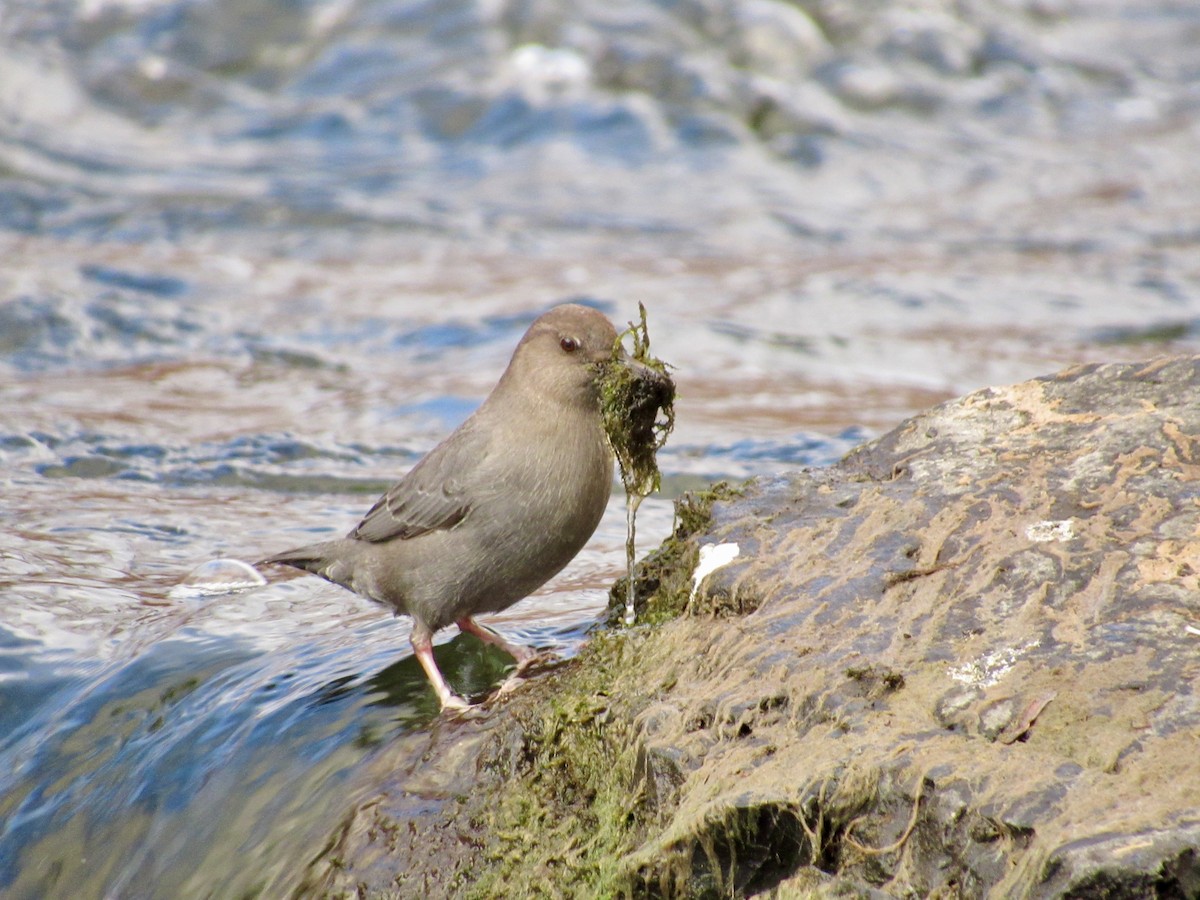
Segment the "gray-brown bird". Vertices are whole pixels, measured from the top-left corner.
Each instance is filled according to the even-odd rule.
[[[515,645],[473,619],[476,614],[504,610],[545,583],[576,555],[596,529],[608,502],[613,482],[613,457],[601,420],[598,379],[611,360],[617,333],[604,314],[584,306],[566,303],[543,314],[526,331],[496,387],[475,413],[424,458],[371,508],[347,537],[275,554],[262,563],[281,563],[312,572],[413,618],[411,644],[443,707],[467,707],[467,702],[451,690],[432,656],[433,634],[451,623],[512,655],[520,668],[535,656],[529,649]]]

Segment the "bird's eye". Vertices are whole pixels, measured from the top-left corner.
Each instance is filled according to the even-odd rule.
[[[575,338],[569,337],[563,337],[560,341],[560,345],[563,350],[568,353],[574,353],[579,347],[579,343]]]

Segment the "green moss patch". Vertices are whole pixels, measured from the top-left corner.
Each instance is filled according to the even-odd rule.
[[[503,764],[513,767],[507,787],[496,795],[494,806],[481,814],[479,824],[488,838],[479,872],[464,894],[470,897],[614,897],[628,894],[629,880],[620,863],[641,844],[656,813],[639,770],[633,721],[653,692],[626,675],[648,649],[645,635],[626,632],[597,635],[574,664],[557,676],[552,693],[536,702],[516,702],[511,709],[521,726],[521,741]]]

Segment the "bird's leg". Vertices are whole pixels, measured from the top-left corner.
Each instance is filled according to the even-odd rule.
[[[516,660],[518,672],[538,656],[533,650],[520,645],[511,643],[497,632],[478,623],[470,616],[465,616],[454,623],[462,632],[471,634],[483,641],[495,645]]]
[[[442,709],[465,709],[469,707],[467,701],[452,691],[434,660],[432,649],[432,633],[414,621],[411,639],[414,654],[424,670],[440,702]]]
[[[498,633],[477,622],[471,617],[467,616],[455,622],[461,631],[472,634],[484,641],[498,647],[513,657],[517,664],[515,670],[501,686],[500,693],[505,693],[513,689],[528,675],[560,662],[558,655],[552,651],[539,652],[527,647],[509,642]]]

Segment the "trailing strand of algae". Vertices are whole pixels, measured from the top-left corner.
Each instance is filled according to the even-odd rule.
[[[617,460],[626,494],[627,518],[626,556],[628,581],[624,622],[631,626],[636,619],[634,567],[636,552],[636,513],[642,501],[661,486],[661,474],[657,466],[656,453],[665,443],[674,425],[674,409],[675,386],[667,372],[667,364],[650,355],[645,306],[639,302],[640,322],[631,322],[614,344],[612,360],[601,379],[602,413],[605,430]],[[627,337],[632,339],[632,351],[627,354],[644,368],[618,364]]]

